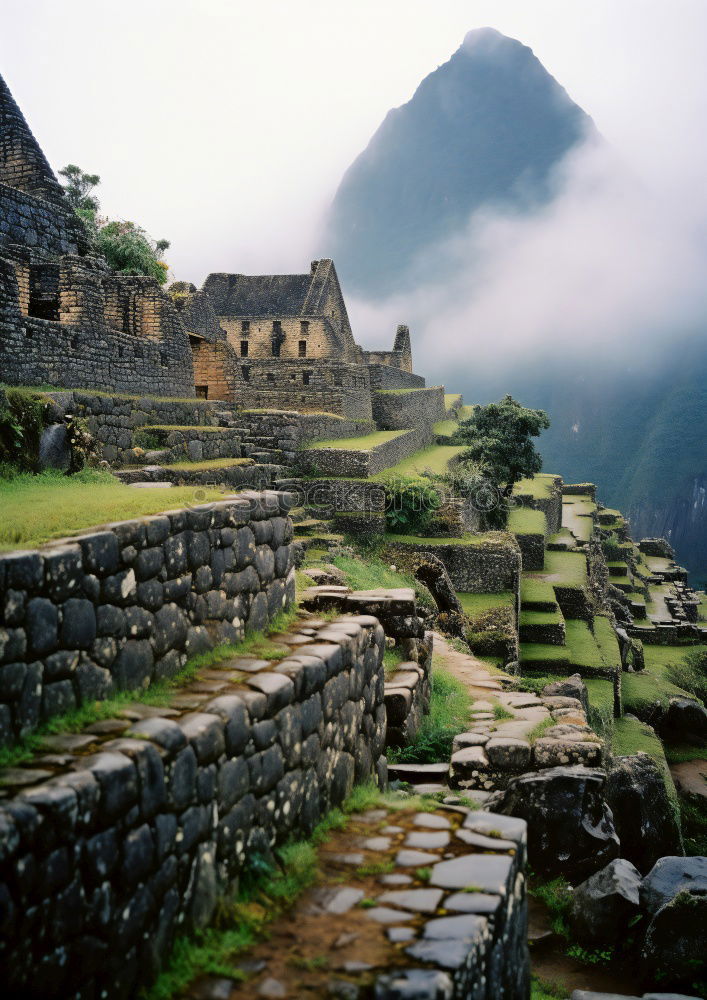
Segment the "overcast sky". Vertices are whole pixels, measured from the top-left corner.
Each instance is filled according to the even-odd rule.
[[[200,282],[211,270],[305,269],[319,220],[344,170],[365,145],[389,108],[407,101],[422,78],[450,57],[469,29],[489,24],[527,43],[611,141],[629,155],[632,149],[644,150],[658,124],[663,133],[654,147],[657,160],[664,161],[677,141],[684,145],[694,126],[695,104],[706,99],[704,45],[707,23],[706,0],[304,0],[119,0],[3,0],[3,29],[0,44],[1,70],[55,169],[70,161],[102,176],[100,194],[106,214],[140,221],[154,236],[172,240],[169,258],[176,276]]]
[[[105,214],[138,221],[156,238],[169,238],[172,277],[201,283],[210,271],[306,271],[323,214],[342,175],[392,107],[408,101],[421,79],[452,55],[468,30],[488,24],[530,45],[545,66],[592,117],[626,172],[621,184],[601,182],[601,196],[591,202],[592,176],[613,173],[613,166],[583,161],[576,167],[559,208],[517,232],[503,220],[489,220],[484,232],[488,257],[482,287],[450,314],[447,290],[422,290],[413,304],[394,302],[380,313],[351,302],[360,340],[388,340],[392,323],[405,318],[419,325],[420,356],[432,364],[445,353],[432,319],[445,303],[448,361],[462,331],[483,331],[521,342],[542,336],[557,308],[558,276],[536,271],[539,255],[569,260],[561,308],[568,323],[561,332],[615,337],[615,325],[643,331],[647,314],[670,314],[676,301],[701,310],[707,222],[705,123],[707,119],[707,0],[283,0],[2,0],[1,70],[55,169],[71,161],[103,177],[99,192]],[[612,286],[605,297],[596,296],[597,277]]]

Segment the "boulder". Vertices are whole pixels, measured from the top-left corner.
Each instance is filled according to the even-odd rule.
[[[645,875],[662,856],[683,854],[683,846],[679,822],[666,788],[663,774],[653,759],[644,752],[629,756],[615,758],[608,772],[605,795],[613,814],[615,828],[621,843],[621,856],[632,862]]]
[[[603,771],[577,766],[551,768],[525,774],[512,779],[505,791],[497,794],[487,806],[492,811],[525,819],[528,824],[528,845],[529,863],[539,873],[550,878],[563,875],[571,882],[578,883],[605,866],[619,854],[619,840],[613,825],[612,815],[604,797],[605,775]]]
[[[670,702],[666,713],[660,726],[663,730],[670,733],[673,738],[689,740],[702,740],[707,738],[707,709],[698,702],[687,698],[672,698]]]
[[[699,856],[693,857],[667,856],[658,860],[642,883],[641,898],[643,909],[651,916],[682,892],[688,892],[707,896],[707,858]]]
[[[71,461],[71,449],[66,425],[62,423],[54,423],[45,428],[40,439],[38,456],[40,470],[53,469],[65,472],[69,469]]]
[[[573,933],[581,944],[591,947],[606,946],[620,941],[632,918],[640,914],[640,896],[641,876],[635,866],[625,859],[616,859],[575,888],[573,895],[569,918]]]
[[[585,712],[588,713],[589,709],[588,691],[584,682],[579,674],[574,674],[569,677],[547,685],[543,690],[543,695],[548,697],[561,696],[574,698],[580,701]]]

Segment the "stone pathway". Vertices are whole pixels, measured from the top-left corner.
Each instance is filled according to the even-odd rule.
[[[379,806],[350,816],[346,829],[335,832],[319,849],[316,884],[264,929],[264,939],[244,953],[230,956],[235,977],[202,975],[180,995],[191,1000],[258,1000],[262,998],[325,998],[398,1000],[402,997],[470,997],[489,1000],[502,996],[523,996],[527,988],[527,956],[525,935],[524,880],[526,829],[522,820],[470,810],[452,802],[426,812],[400,798],[383,797]],[[256,900],[249,905],[268,909],[268,899]],[[498,963],[498,952],[503,952],[506,961]]]
[[[515,678],[500,672],[493,672],[477,657],[457,651],[442,636],[434,634],[434,651],[443,658],[446,669],[466,686],[473,699],[469,730],[455,737],[450,764],[389,764],[389,777],[414,784],[420,791],[433,792],[448,786],[463,790],[481,803],[494,791],[505,788],[512,777],[539,768],[577,764],[595,767],[602,764],[604,749],[601,741],[588,724],[582,703],[576,698],[548,692],[542,696],[511,690]],[[536,728],[544,723],[542,732]]]

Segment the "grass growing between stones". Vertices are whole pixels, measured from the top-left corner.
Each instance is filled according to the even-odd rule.
[[[513,607],[515,602],[515,594],[511,591],[479,594],[463,592],[458,592],[457,595],[465,614],[472,618],[476,617],[485,612],[500,607]]]
[[[677,816],[679,812],[679,805],[677,792],[668,765],[662,742],[653,729],[635,718],[622,717],[614,720],[612,736],[612,751],[615,756],[629,756],[640,752],[645,753],[652,758],[660,771],[671,804]]]
[[[320,821],[309,838],[288,843],[276,850],[277,869],[260,856],[253,857],[240,876],[238,894],[219,903],[213,926],[176,940],[167,966],[152,986],[141,994],[143,1000],[168,1000],[181,991],[199,975],[204,973],[242,981],[248,976],[238,965],[238,958],[267,933],[268,925],[292,906],[299,895],[315,881],[318,873],[317,847],[326,842],[332,832],[346,828],[349,815],[372,807],[381,801],[381,793],[373,784],[365,784],[355,788],[340,808],[331,809]]]
[[[365,559],[346,556],[336,556],[330,561],[345,574],[347,584],[354,590],[367,590],[383,588],[390,589],[409,588],[416,592],[419,604],[430,609],[437,608],[428,590],[410,574],[396,568],[373,556]]]
[[[567,994],[567,989],[561,986],[536,977],[531,977],[531,987],[530,1000],[566,1000]]]
[[[431,703],[429,713],[424,719],[413,744],[390,752],[389,757],[399,763],[434,763],[450,759],[453,738],[468,728],[472,701],[466,686],[441,665],[444,660],[436,655],[433,659]]]
[[[51,540],[83,532],[93,527],[115,521],[156,514],[166,510],[223,499],[225,493],[220,489],[200,486],[176,487],[168,489],[134,489],[121,483],[109,473],[97,470],[85,470],[72,476],[50,471],[37,475],[21,475],[11,479],[0,479],[0,509],[2,513],[0,524],[0,551],[22,548],[32,548]]]
[[[0,769],[17,765],[32,759],[34,755],[41,751],[43,737],[65,733],[79,733],[93,723],[116,717],[129,706],[136,703],[166,708],[177,691],[196,678],[200,671],[216,665],[235,656],[249,655],[261,659],[276,659],[284,657],[290,651],[269,640],[265,632],[253,632],[238,644],[222,644],[209,651],[191,658],[174,677],[154,683],[148,688],[120,692],[105,700],[89,702],[71,712],[53,717],[33,732],[25,736],[13,746],[0,748]],[[268,627],[268,631],[284,631],[299,617],[296,609],[279,614]]]
[[[222,458],[195,462],[183,461],[170,464],[163,467],[170,470],[179,471],[204,471],[228,468],[235,466],[252,466],[256,464],[253,458]]]

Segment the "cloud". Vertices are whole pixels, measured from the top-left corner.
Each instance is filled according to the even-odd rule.
[[[590,139],[568,155],[557,169],[554,199],[544,207],[526,214],[507,211],[475,213],[463,233],[420,255],[415,268],[417,279],[412,291],[376,305],[355,300],[350,303],[355,329],[362,342],[386,343],[396,322],[408,321],[414,334],[418,370],[449,371],[464,357],[472,366],[490,371],[505,366],[519,367],[542,356],[562,356],[572,363],[629,362],[636,367],[653,364],[675,338],[703,326],[707,301],[707,199],[699,187],[679,186],[680,166],[673,162],[670,171],[636,170],[637,156],[628,161],[607,143]]]

